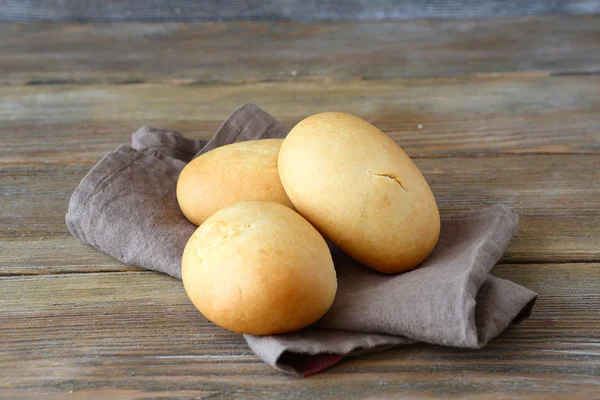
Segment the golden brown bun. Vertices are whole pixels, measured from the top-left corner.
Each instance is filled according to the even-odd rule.
[[[195,306],[208,319],[222,327],[239,333],[261,335],[289,332],[303,328],[319,320],[332,305],[337,288],[336,275],[328,246],[317,230],[299,214],[287,207],[275,202],[250,201],[239,203],[221,210],[210,217],[198,228],[189,240],[184,250],[182,262],[182,277],[185,290]]]
[[[263,139],[236,143],[220,147],[201,155],[186,165],[179,175],[177,186],[177,197],[179,205],[186,218],[196,225],[200,225],[208,217],[220,209],[244,200],[261,200],[278,202],[289,207],[293,207],[282,186],[278,173],[277,164],[278,152],[284,139]]]
[[[281,180],[288,195],[297,210],[325,236],[354,258],[368,266],[385,273],[398,273],[413,269],[429,255],[437,242],[440,231],[440,217],[434,197],[426,181],[414,163],[396,143],[373,125],[353,115],[334,112],[315,114],[303,120],[295,126],[284,141],[279,154],[279,171]]]

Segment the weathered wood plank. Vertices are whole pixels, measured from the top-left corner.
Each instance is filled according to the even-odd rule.
[[[287,22],[223,22],[150,24],[146,23],[71,25],[67,24],[5,23],[0,26],[0,72],[0,83],[58,84],[63,83],[122,83],[178,81],[195,82],[238,82],[304,80],[316,77],[320,80],[361,79],[386,79],[402,77],[428,77],[517,72],[600,72],[600,16],[545,16],[489,19],[434,21],[427,20],[372,22],[333,22],[311,23]]]
[[[53,274],[58,273],[116,271],[139,271],[139,267],[124,265],[114,259],[78,242],[67,231],[63,226],[64,232],[39,237],[35,236],[11,238],[4,237],[0,239],[0,276]],[[600,259],[598,238],[600,234],[598,217],[592,216],[529,216],[521,214],[520,230],[515,236],[503,258],[503,262],[513,262],[585,261],[592,261]],[[62,220],[55,220],[54,224],[61,228]],[[450,213],[442,210],[444,214]]]
[[[486,77],[314,83],[301,82],[198,86],[162,85],[26,86],[6,86],[0,92],[0,163],[40,162],[94,162],[121,143],[129,141],[129,135],[144,124],[178,129],[189,137],[210,137],[232,110],[248,101],[255,102],[291,127],[300,119],[311,114],[328,110],[346,111],[368,119],[398,142],[413,157],[438,157],[493,154],[552,153],[600,153],[600,76],[536,78],[515,76],[499,78]]]
[[[13,239],[0,238],[0,253],[2,257],[0,264],[0,276],[23,275],[33,275],[80,272],[92,272],[141,271],[139,267],[124,265],[113,258],[77,241],[68,232],[65,225],[62,232],[38,237],[17,237]],[[61,224],[57,219],[56,224]]]
[[[418,345],[348,360],[327,372],[305,380],[282,376],[263,364],[248,350],[240,336],[220,329],[207,322],[190,304],[179,281],[165,276],[148,272],[126,273],[79,274],[0,278],[0,332],[3,338],[0,348],[0,386],[8,396],[34,396],[40,393],[59,396],[71,391],[74,396],[125,396],[129,398],[185,395],[196,396],[263,398],[363,398],[367,396],[395,396],[399,391],[410,398],[465,397],[495,398],[502,395],[514,398],[557,398],[590,397],[600,391],[600,264],[547,264],[543,265],[500,265],[493,270],[495,275],[512,280],[538,291],[540,298],[531,319],[508,330],[484,349],[477,351]]]
[[[416,18],[464,18],[566,13],[583,14],[600,12],[600,2],[596,0],[574,0],[559,2],[551,0],[489,0],[473,2],[456,2],[448,0],[431,0],[425,3],[418,0],[406,0],[402,1],[388,0],[374,2],[367,0],[323,0],[317,3],[295,0],[263,0],[259,2],[252,2],[236,0],[218,1],[171,0],[167,2],[151,2],[140,0],[131,0],[116,2],[106,2],[99,0],[66,0],[56,3],[47,3],[31,0],[1,0],[0,21],[152,21],[237,20],[241,19],[260,20],[277,20],[281,19],[304,20],[400,20]]]
[[[505,203],[521,214],[521,227],[504,257],[504,262],[533,262],[596,261],[600,259],[600,168],[600,155],[520,155],[503,157],[429,158],[416,159],[417,164],[428,180],[443,214],[479,209],[497,203]],[[123,269],[121,265],[76,242],[68,233],[64,220],[70,196],[81,179],[90,170],[90,165],[23,164],[19,165],[6,165],[0,168],[0,190],[3,195],[3,212],[0,216],[0,246],[3,256],[0,260],[0,274],[9,275],[20,273],[36,274],[49,272]]]

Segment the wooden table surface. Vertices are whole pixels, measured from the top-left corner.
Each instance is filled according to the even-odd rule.
[[[0,397],[5,398],[296,398],[435,398],[439,397],[498,398],[600,398],[600,16],[545,16],[481,20],[307,23],[279,22],[77,24],[7,23],[0,25]],[[443,214],[481,208],[498,202],[509,205],[521,215],[521,229],[493,273],[536,290],[540,297],[531,319],[508,330],[482,350],[462,350],[426,345],[417,345],[350,359],[323,373],[304,379],[282,375],[260,361],[247,347],[241,337],[210,325],[190,304],[179,280],[122,264],[73,239],[63,221],[71,191],[103,154],[128,141],[130,134],[142,125],[175,128],[190,137],[209,137],[232,110],[246,102],[254,102],[290,126],[311,113],[329,110],[347,111],[366,118],[395,139],[418,164],[430,184]]]

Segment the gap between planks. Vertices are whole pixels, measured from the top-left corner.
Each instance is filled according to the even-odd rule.
[[[545,155],[552,156],[568,156],[573,155],[584,156],[596,156],[600,155],[600,151],[570,152],[559,152],[537,151],[532,151],[517,153],[512,152],[500,153],[489,153],[459,154],[430,154],[410,155],[410,159],[463,159],[486,158],[520,157],[527,156],[541,156]],[[61,160],[35,161],[0,161],[0,168],[4,167],[23,166],[27,167],[46,166],[94,166],[100,159],[99,157],[97,161],[91,160],[63,161]],[[115,149],[121,144],[127,143],[115,143]],[[201,138],[191,138],[194,139],[203,139]]]
[[[61,275],[81,275],[92,276],[98,274],[154,274],[163,276],[170,276],[163,273],[134,266],[124,265],[120,266],[116,266],[109,264],[102,266],[88,265],[82,264],[80,265],[69,265],[67,269],[63,269],[62,265],[48,266],[42,266],[39,270],[33,269],[27,269],[21,270],[17,269],[13,270],[8,269],[0,270],[0,279],[15,277],[39,277]],[[577,265],[596,264],[600,262],[600,259],[578,260],[538,261],[527,262],[520,260],[503,260],[495,266],[516,266],[520,265],[535,266],[572,264],[576,267]]]
[[[189,78],[189,79],[182,78],[176,79],[167,78],[163,80],[157,79],[153,80],[147,79],[116,80],[107,82],[99,80],[55,79],[34,79],[20,83],[9,82],[4,82],[0,81],[0,86],[66,86],[70,85],[74,86],[113,85],[117,86],[124,85],[165,84],[179,86],[204,86],[208,87],[217,86],[242,86],[248,84],[286,82],[309,82],[332,81],[337,80],[326,76],[306,76],[287,79],[249,79],[225,82],[221,81],[202,80]],[[515,72],[498,72],[476,73],[460,75],[461,78],[485,79],[528,79],[562,77],[581,76],[579,77],[600,75],[600,71],[595,70],[589,71],[549,71]],[[390,78],[378,77],[374,78],[360,77],[345,78],[338,81],[389,81]],[[425,79],[416,75],[416,77],[392,78],[394,80],[412,80]],[[431,77],[428,79],[450,79],[453,77],[440,75]]]
[[[573,76],[587,76],[600,75],[600,71],[551,71],[516,72],[492,72],[482,73],[478,72],[456,76],[447,76],[443,75],[427,77],[417,76],[387,78],[383,77],[363,77],[333,78],[329,76],[305,76],[286,79],[245,79],[229,81],[209,80],[187,78],[171,79],[173,78],[153,79],[118,80],[103,81],[99,80],[55,79],[34,79],[19,83],[7,82],[0,81],[0,86],[90,86],[101,85],[105,86],[140,85],[164,85],[202,87],[226,86],[231,87],[265,83],[284,83],[291,82],[295,83],[344,82],[357,82],[408,81],[428,79],[432,80],[439,79],[480,79],[484,80],[495,79],[531,79]]]

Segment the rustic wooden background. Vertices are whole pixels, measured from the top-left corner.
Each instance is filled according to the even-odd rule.
[[[78,24],[0,23],[0,381],[1,398],[291,398],[434,398],[438,397],[555,399],[600,398],[600,15],[546,16],[435,21],[369,22],[235,22]],[[203,319],[187,299],[179,280],[122,264],[74,240],[63,223],[69,197],[81,179],[103,154],[128,141],[130,134],[143,124],[177,129],[191,137],[209,137],[232,110],[248,101],[255,102],[290,126],[309,114],[326,110],[348,111],[368,119],[395,139],[412,156],[429,181],[443,214],[475,209],[502,202],[521,214],[521,228],[494,273],[536,290],[541,296],[531,319],[507,331],[481,351],[418,345],[350,359],[325,373],[306,379],[290,378],[272,370],[251,353],[240,336],[218,329]]]
[[[59,1],[21,0],[0,0],[0,20],[25,21],[147,21],[248,20],[271,20],[286,19],[307,21],[322,20],[372,20],[391,19],[395,20],[425,18],[463,18],[561,14],[588,14],[600,12],[600,0],[426,0],[241,0],[123,0],[117,1],[95,0],[63,0]]]

